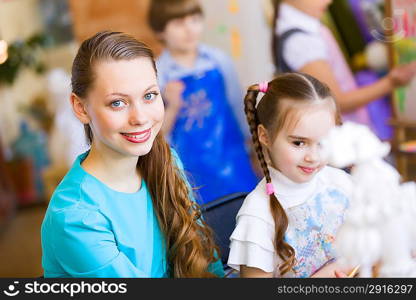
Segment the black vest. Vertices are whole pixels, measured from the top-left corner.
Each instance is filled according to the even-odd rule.
[[[274,54],[276,56],[278,64],[276,72],[278,73],[276,74],[283,73],[291,72],[295,71],[290,68],[284,59],[284,58],[283,54],[284,44],[289,37],[296,33],[301,32],[306,34],[306,32],[302,30],[297,28],[294,28],[287,31],[286,31],[279,36],[278,35],[278,40],[277,47],[275,47],[276,51]]]

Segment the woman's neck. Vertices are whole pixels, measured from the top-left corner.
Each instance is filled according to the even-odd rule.
[[[99,149],[104,147],[98,147],[93,143],[90,151],[86,159],[82,162],[82,166],[85,171],[98,179],[111,188],[119,192],[132,193],[136,192],[140,189],[141,183],[141,177],[136,167],[138,159],[138,157],[123,155],[111,149]]]

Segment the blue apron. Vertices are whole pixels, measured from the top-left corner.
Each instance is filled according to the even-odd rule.
[[[248,192],[255,188],[257,181],[251,166],[248,155],[245,149],[244,138],[233,113],[227,100],[224,81],[220,71],[214,68],[200,73],[187,76],[180,79],[186,87],[183,93],[184,104],[178,115],[171,137],[171,144],[178,152],[191,183],[197,188],[200,197],[198,203],[206,203],[231,193],[238,192]]]

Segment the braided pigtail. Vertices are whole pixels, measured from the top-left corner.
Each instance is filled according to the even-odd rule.
[[[270,208],[275,224],[275,230],[274,245],[276,253],[284,262],[279,268],[281,275],[283,275],[292,269],[295,264],[295,250],[289,244],[284,241],[284,236],[288,226],[288,218],[283,208],[272,189],[272,185],[270,173],[264,156],[262,145],[260,142],[258,134],[258,127],[259,123],[256,108],[256,100],[260,91],[267,92],[267,84],[261,84],[259,85],[254,85],[250,86],[244,99],[245,113],[252,137],[253,146],[256,152],[263,172],[266,179],[267,193],[269,194],[270,202]]]

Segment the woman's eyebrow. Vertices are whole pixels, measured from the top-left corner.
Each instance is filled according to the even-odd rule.
[[[111,93],[106,96],[116,96],[129,97],[129,95],[123,93],[115,92],[113,93]]]
[[[115,96],[130,97],[130,95],[124,93],[118,92],[114,92],[109,94],[108,93],[107,97],[110,96]],[[153,84],[151,85],[144,90],[144,94],[145,93],[154,88],[157,87],[157,84]]]
[[[144,92],[146,92],[158,86],[156,85],[158,84],[153,84],[149,86]]]

